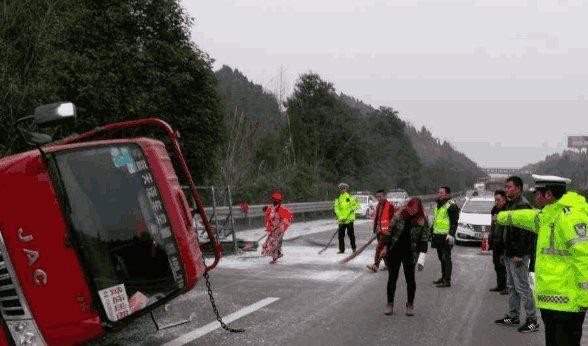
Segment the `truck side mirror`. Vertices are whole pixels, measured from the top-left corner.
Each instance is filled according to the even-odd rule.
[[[45,126],[54,125],[68,119],[74,118],[76,114],[76,108],[74,104],[70,102],[59,102],[55,103],[43,105],[36,107],[34,113],[34,121],[38,127]]]

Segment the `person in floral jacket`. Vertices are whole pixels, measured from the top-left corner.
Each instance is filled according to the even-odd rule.
[[[263,246],[262,255],[272,257],[272,261],[270,263],[275,264],[278,258],[283,257],[282,248],[282,239],[285,232],[291,223],[293,218],[293,213],[288,210],[282,203],[282,194],[277,192],[272,194],[272,203],[266,208],[265,212],[266,230],[269,234]]]

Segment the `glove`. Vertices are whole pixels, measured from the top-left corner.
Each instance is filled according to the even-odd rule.
[[[426,258],[426,254],[421,252],[419,255],[417,262],[417,271],[421,271],[423,270]]]
[[[447,244],[450,245],[454,245],[455,241],[455,238],[453,236],[449,235],[447,235],[446,240]]]

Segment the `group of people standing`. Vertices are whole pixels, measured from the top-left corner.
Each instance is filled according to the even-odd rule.
[[[497,286],[489,291],[498,292],[504,295],[508,294],[508,310],[504,318],[499,319],[494,322],[500,325],[520,325],[520,312],[521,302],[524,308],[526,319],[524,324],[518,328],[518,332],[533,332],[539,329],[536,312],[536,308],[531,287],[530,274],[534,269],[535,250],[537,237],[533,232],[510,225],[505,226],[497,224],[496,220],[498,212],[510,210],[529,210],[533,208],[527,199],[522,195],[523,189],[523,181],[520,177],[512,176],[507,179],[505,190],[498,190],[494,192],[495,205],[491,212],[493,219],[489,241],[493,254],[493,261],[497,277]]]
[[[546,345],[580,345],[583,324],[588,305],[588,204],[585,197],[567,189],[568,179],[559,177],[533,175],[535,182],[535,202],[542,209],[534,209],[523,195],[523,180],[516,176],[508,177],[504,190],[495,191],[490,240],[496,274],[496,286],[489,291],[508,294],[507,314],[494,322],[499,325],[518,326],[520,322],[522,304],[525,311],[525,323],[518,328],[518,332],[533,332],[539,330],[536,308],[539,308],[545,329]],[[416,287],[415,272],[423,269],[429,241],[436,250],[441,266],[441,277],[433,283],[438,287],[451,287],[452,262],[451,253],[455,240],[459,216],[459,207],[450,197],[451,192],[449,187],[444,186],[439,189],[432,224],[428,222],[421,199],[413,198],[397,210],[386,198],[384,189],[377,192],[378,203],[374,215],[373,232],[378,241],[374,262],[367,267],[376,273],[383,259],[388,271],[386,316],[394,313],[394,299],[399,272],[402,265],[407,285],[406,315],[413,316]],[[272,256],[272,264],[281,256],[281,240],[293,216],[281,203],[281,194],[272,194],[272,204],[266,209],[266,222],[269,235],[263,247],[263,254]],[[335,200],[334,207],[338,222],[339,254],[345,251],[345,232],[347,232],[352,250],[356,251],[355,237],[353,223],[358,206],[355,198],[348,193],[349,186],[342,182],[339,186],[340,196]],[[535,272],[535,295],[531,288],[532,272]]]
[[[546,345],[580,345],[585,314],[588,309],[588,238],[587,234],[588,216],[588,204],[585,197],[573,191],[568,191],[567,186],[571,181],[562,177],[532,175],[535,182],[535,202],[541,209],[526,208],[525,200],[519,195],[523,185],[519,177],[512,177],[507,180],[506,191],[507,199],[506,210],[500,212],[493,218],[499,226],[505,226],[505,246],[508,247],[517,232],[522,239],[529,239],[527,232],[531,232],[537,236],[532,243],[528,240],[518,240],[523,246],[518,248],[522,252],[504,252],[504,263],[506,267],[509,298],[509,311],[505,317],[495,323],[506,325],[519,325],[519,312],[517,304],[523,299],[528,321],[518,330],[535,331],[538,327],[535,316],[535,304],[540,310],[545,330]],[[528,276],[525,267],[535,271],[535,291],[533,300],[528,289]],[[534,255],[534,265],[531,261],[528,246]]]

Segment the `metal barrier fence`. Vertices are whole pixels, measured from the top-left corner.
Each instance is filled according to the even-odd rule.
[[[260,217],[264,215],[263,209],[267,204],[259,204],[255,205],[250,205],[248,213],[246,215],[238,204],[231,207],[223,206],[225,207],[216,207],[214,211],[215,215],[226,215],[232,212],[233,218],[238,219],[247,218],[245,217],[253,218]],[[296,214],[300,214],[310,212],[332,211],[334,207],[334,201],[318,201],[314,202],[290,203],[285,203],[289,210]],[[413,197],[417,197],[421,199],[425,208],[427,203],[434,202],[437,198],[437,194],[431,194],[427,195],[412,196]],[[205,211],[207,215],[213,215],[213,207],[205,207]],[[459,192],[451,195],[451,198],[463,195],[463,192]]]

